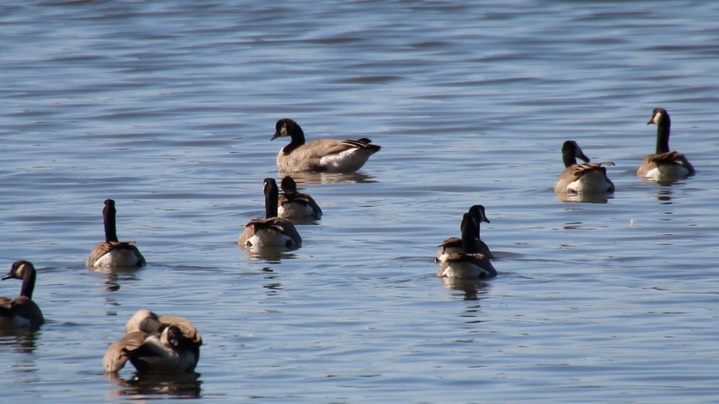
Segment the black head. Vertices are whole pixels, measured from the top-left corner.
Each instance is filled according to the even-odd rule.
[[[116,211],[115,205],[115,201],[112,199],[106,199],[104,202],[103,212],[106,213],[115,213]]]
[[[1,280],[12,279],[10,278],[17,279],[23,279],[26,271],[34,269],[33,265],[29,261],[23,260],[17,260],[12,264],[10,269],[8,273]]]
[[[651,124],[662,125],[666,125],[670,123],[670,118],[668,112],[663,108],[653,108],[652,115],[650,119],[647,123],[647,125]]]
[[[281,182],[281,187],[282,191],[286,194],[292,194],[297,192],[297,187],[296,183],[292,177],[288,175],[283,178]]]
[[[590,158],[584,154],[582,150],[574,140],[568,140],[563,143],[562,150],[563,160],[566,167],[576,164],[577,157],[585,162],[590,162]]]
[[[273,190],[277,191],[278,189],[275,179],[269,177],[264,179],[263,184],[263,189],[264,193],[266,193]]]
[[[279,137],[284,137],[289,136],[293,138],[298,137],[304,139],[304,135],[303,131],[299,125],[293,120],[288,118],[284,118],[277,121],[275,127],[275,132],[271,140],[273,140]]]
[[[490,223],[490,221],[487,217],[485,211],[485,209],[483,205],[473,205],[469,210],[468,212],[476,221],[478,225],[481,221],[482,222]]]

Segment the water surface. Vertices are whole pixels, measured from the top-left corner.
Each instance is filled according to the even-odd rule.
[[[7,401],[80,402],[189,397],[228,402],[357,402],[658,401],[707,402],[719,397],[717,336],[716,170],[713,161],[719,66],[718,4],[692,1],[614,3],[599,1],[554,2],[519,0],[476,5],[435,2],[176,2],[6,2],[0,17],[0,137],[5,151],[0,159],[0,265],[9,268],[14,259],[30,259],[39,270],[35,296],[48,321],[36,335],[0,336],[0,386]],[[303,248],[269,259],[255,259],[238,248],[235,240],[246,222],[263,214],[262,179],[278,176],[274,160],[283,140],[269,141],[277,118],[298,120],[308,137],[370,138],[383,147],[357,175],[302,174],[296,179],[321,205],[325,216],[315,224],[302,226]],[[100,358],[134,311],[143,307],[192,319],[205,339],[197,377],[186,380],[136,379],[128,367],[116,379],[103,375]],[[434,252],[444,238],[458,235],[461,214],[476,202],[486,206],[491,223],[482,225],[482,237],[497,256],[498,277],[488,282],[451,282],[435,278]],[[562,167],[560,149],[566,139],[575,139],[593,160],[616,162],[608,171],[618,191],[604,203],[564,203],[551,192]],[[671,146],[685,153],[697,169],[697,176],[666,187],[644,182],[633,175],[642,157],[654,150],[656,128],[645,124],[656,106],[668,108],[673,120]],[[112,273],[92,272],[83,266],[91,247],[102,239],[102,200],[117,200],[119,237],[137,241],[149,264],[145,269]],[[20,282],[9,280],[0,283],[0,296],[16,296]]]

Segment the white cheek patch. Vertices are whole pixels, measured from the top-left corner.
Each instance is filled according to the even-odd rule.
[[[287,130],[286,124],[283,124],[281,129],[280,132],[280,136],[286,136],[288,135]]]
[[[659,124],[659,123],[661,119],[661,113],[657,112],[652,119],[652,122],[655,124]]]

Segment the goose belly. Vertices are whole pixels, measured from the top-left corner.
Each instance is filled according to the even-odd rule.
[[[567,191],[579,193],[600,193],[611,192],[613,186],[602,172],[598,171],[594,171],[585,174],[575,181],[570,183],[567,187]]]
[[[314,218],[315,214],[314,210],[310,206],[299,203],[288,202],[278,207],[278,216],[282,218],[288,219],[299,218]]]
[[[274,229],[260,229],[253,235],[246,240],[246,247],[254,248],[273,247],[291,247],[294,245],[294,241],[287,235]]]
[[[678,180],[685,178],[689,175],[689,170],[683,166],[678,165],[674,165],[664,164],[665,165],[660,165],[648,171],[645,176],[647,179],[659,182],[668,182]]]
[[[469,261],[457,261],[455,262],[449,262],[439,275],[440,277],[457,278],[465,279],[482,277],[486,275],[486,271],[478,265]]]
[[[320,160],[320,165],[324,167],[329,172],[338,172],[355,171],[362,167],[373,153],[373,151],[358,149],[350,149],[334,154],[322,157]]]
[[[92,266],[99,267],[136,267],[141,266],[142,259],[133,251],[129,249],[118,249],[116,250],[112,250],[105,254],[95,261]]]

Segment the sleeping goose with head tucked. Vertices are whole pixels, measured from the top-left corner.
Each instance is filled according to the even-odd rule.
[[[36,271],[33,265],[29,261],[19,260],[13,263],[10,270],[1,280],[18,279],[22,280],[21,291],[19,296],[13,299],[4,297],[0,297],[0,329],[8,329],[15,330],[20,329],[37,330],[44,322],[44,317],[39,307],[32,299],[36,278]]]
[[[652,116],[647,124],[653,124],[657,125],[657,135],[656,152],[645,157],[637,171],[637,175],[645,179],[662,183],[669,183],[695,174],[695,170],[686,157],[681,153],[677,151],[671,151],[669,147],[669,141],[671,122],[668,112],[663,108],[655,108],[652,112]]]
[[[306,143],[303,130],[295,121],[285,118],[277,121],[275,133],[271,140],[281,137],[290,137],[291,141],[288,145],[281,149],[277,156],[278,171],[287,173],[308,171],[317,172],[350,173],[358,170],[365,164],[369,157],[380,150],[381,146],[372,144],[370,139],[364,138],[355,140],[317,139]]]
[[[116,215],[115,200],[108,199],[104,201],[103,213],[105,236],[105,241],[98,244],[92,249],[86,261],[86,267],[93,267],[124,268],[133,268],[145,266],[146,262],[143,256],[140,252],[134,241],[130,241],[122,242],[118,241],[116,230]]]
[[[590,160],[575,141],[567,140],[562,147],[562,155],[565,168],[559,176],[555,185],[555,193],[587,194],[596,193],[611,193],[615,191],[615,186],[606,174],[606,166],[614,166],[613,162],[594,163],[590,163]],[[586,163],[577,164],[577,157]]]
[[[158,316],[148,309],[141,309],[134,314],[125,326],[125,335],[110,345],[103,358],[103,366],[106,372],[119,372],[129,360],[139,373],[151,372],[156,373],[172,373],[193,372],[199,360],[202,338],[193,324],[184,318],[175,316]]]
[[[302,240],[293,223],[286,219],[278,217],[278,189],[276,181],[272,178],[266,178],[264,182],[265,208],[265,219],[253,219],[246,225],[238,239],[238,244],[243,248],[251,249],[274,248],[280,248],[295,249],[301,246]]]

